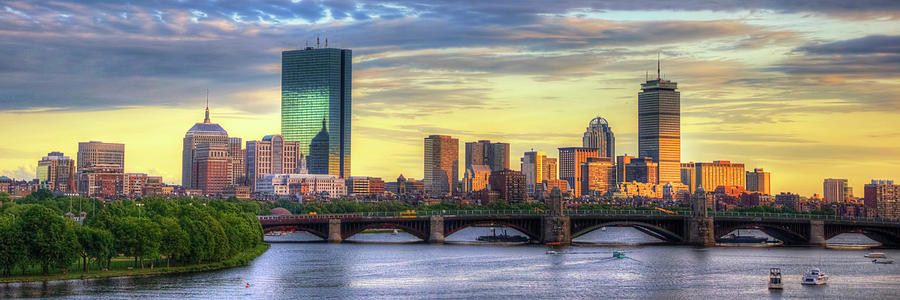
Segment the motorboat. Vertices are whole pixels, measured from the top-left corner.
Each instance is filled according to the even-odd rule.
[[[873,252],[865,255],[864,257],[869,258],[886,258],[886,257],[885,253],[877,252]]]
[[[802,279],[801,284],[808,285],[823,285],[827,283],[829,277],[823,273],[821,271],[819,268],[811,268],[807,273],[803,275]]]
[[[551,250],[547,250],[546,253],[547,254],[555,255],[564,254],[564,252],[555,250],[553,249],[549,249]]]
[[[601,231],[605,232],[607,230],[605,226],[604,226],[600,228],[601,230]]]
[[[881,259],[876,258],[871,261],[876,264],[893,264],[894,260],[885,258],[881,258]]]
[[[780,268],[770,268],[770,272],[768,285],[768,289],[779,289],[777,290],[783,289],[782,273],[781,272]]]
[[[498,235],[492,227],[492,235],[488,235],[482,236],[477,237],[476,240],[480,242],[492,242],[515,243],[519,243],[528,242],[529,238],[524,236],[516,235],[509,235],[504,229],[504,233]]]
[[[750,244],[767,243],[769,237],[759,237],[751,235],[743,235],[739,232],[733,233],[717,239],[716,240],[717,243],[743,244]]]
[[[618,259],[626,258],[626,255],[624,250],[616,250],[618,251],[614,251],[612,257],[615,258],[620,258]]]
[[[397,229],[394,229],[391,234],[394,235],[398,235],[399,233]]]

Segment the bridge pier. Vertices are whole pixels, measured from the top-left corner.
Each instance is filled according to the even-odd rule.
[[[542,217],[541,228],[541,243],[550,243],[571,244],[572,239],[571,236],[571,219],[567,216],[547,216]]]
[[[328,219],[328,235],[327,242],[332,243],[338,243],[342,242],[341,219]]]
[[[444,220],[442,216],[431,216],[429,220],[430,230],[428,241],[429,243],[438,244],[444,244]]]
[[[810,220],[809,241],[809,245],[814,246],[824,247],[827,241],[825,238],[824,221],[820,220]]]
[[[714,222],[713,218],[707,217],[696,217],[687,219],[687,228],[686,232],[687,237],[686,241],[688,244],[700,246],[714,246],[715,244]]]

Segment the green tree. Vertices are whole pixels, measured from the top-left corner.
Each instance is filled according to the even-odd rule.
[[[27,254],[31,260],[39,263],[43,274],[48,275],[50,267],[61,268],[67,268],[78,258],[77,251],[79,245],[72,227],[65,222],[71,222],[56,214],[50,209],[43,206],[30,206],[21,213],[21,226],[24,237],[24,244]]]
[[[0,265],[3,269],[3,274],[9,276],[14,268],[21,265],[26,258],[26,254],[24,246],[23,233],[20,222],[18,222],[17,216],[9,214],[0,215]]]
[[[77,231],[78,241],[81,246],[81,250],[80,255],[82,259],[83,271],[87,271],[87,267],[89,259],[94,259],[98,265],[104,268],[108,268],[109,259],[114,255],[114,238],[110,232],[104,229],[90,227],[88,226],[81,226]]]
[[[134,257],[134,266],[143,268],[143,259],[146,257],[153,257],[158,255],[161,239],[161,232],[159,226],[147,218],[143,218],[130,216],[120,218],[111,231],[116,240],[117,248],[122,251],[125,255]]]
[[[190,254],[191,241],[186,231],[181,228],[176,219],[169,217],[161,217],[156,220],[160,224],[161,234],[161,238],[160,253],[166,256],[166,266],[168,267],[173,258],[177,259]]]

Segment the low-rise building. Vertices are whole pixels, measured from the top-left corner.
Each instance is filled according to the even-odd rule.
[[[347,194],[347,189],[344,180],[335,175],[313,174],[267,174],[257,180],[254,192],[266,196],[303,196],[308,195],[326,198],[338,198]]]

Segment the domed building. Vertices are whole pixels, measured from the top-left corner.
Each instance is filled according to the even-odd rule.
[[[292,215],[290,211],[284,208],[280,207],[276,207],[271,210],[271,215],[275,216],[288,215]]]
[[[583,147],[598,148],[598,157],[606,157],[615,160],[615,137],[608,122],[605,118],[598,116],[590,121],[583,137]]]
[[[182,173],[182,184],[185,189],[201,189],[205,195],[223,193],[225,186],[230,184],[232,172],[227,148],[229,140],[227,131],[218,124],[211,122],[209,109],[207,105],[203,122],[194,124],[186,133],[183,140]]]

